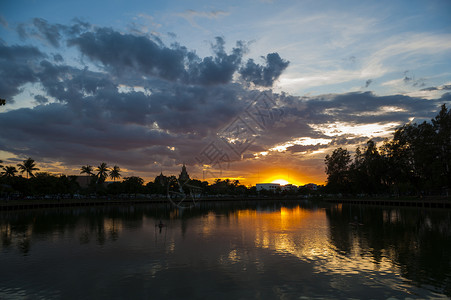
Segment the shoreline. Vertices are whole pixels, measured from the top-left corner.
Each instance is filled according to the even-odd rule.
[[[308,200],[316,202],[325,202],[335,204],[350,204],[361,205],[384,206],[407,207],[430,208],[451,209],[451,197],[399,198],[382,197],[374,198],[343,198],[329,197],[325,198],[315,197],[308,198],[296,197],[232,197],[210,197],[197,199],[195,203],[208,202],[225,202],[248,201],[303,201]],[[16,200],[0,201],[0,211],[11,211],[50,208],[87,207],[92,206],[127,205],[148,204],[162,204],[166,203],[171,204],[166,197],[149,199],[131,198],[113,199],[67,199],[43,201],[29,200]],[[184,203],[191,203],[187,198]]]
[[[329,203],[342,204],[368,205],[377,206],[386,206],[407,207],[430,208],[436,208],[451,209],[451,197],[426,197],[420,198],[416,197],[411,199],[405,198],[352,198],[330,199],[325,199],[321,200]]]

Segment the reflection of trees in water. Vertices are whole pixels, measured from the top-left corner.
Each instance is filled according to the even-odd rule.
[[[22,252],[26,253],[32,249],[34,237],[44,240],[51,238],[62,238],[66,235],[75,236],[82,245],[90,243],[94,241],[100,245],[120,239],[121,229],[144,227],[144,219],[164,220],[176,219],[181,220],[181,230],[186,231],[189,227],[190,219],[206,216],[213,211],[227,220],[241,210],[276,211],[283,207],[295,207],[301,204],[297,201],[235,201],[225,202],[204,202],[196,207],[181,209],[175,208],[169,204],[140,205],[100,207],[92,207],[22,211],[0,213],[0,221],[1,249],[6,248],[13,244]],[[318,205],[307,202],[302,202],[302,207],[316,209]]]
[[[1,224],[0,226],[0,230],[1,242],[2,248],[8,248],[12,243],[12,239],[10,225],[8,224]]]
[[[25,233],[18,239],[17,243],[18,249],[25,255],[27,255],[30,250],[31,245],[30,236]]]
[[[388,258],[394,265],[398,266],[403,276],[419,285],[429,285],[441,289],[446,295],[451,296],[451,250],[451,220],[450,211],[410,209],[384,208],[345,205],[341,206],[333,206],[325,211],[330,224],[330,238],[339,253],[349,257],[357,244],[361,253],[370,254],[377,265],[384,257]],[[363,226],[356,223],[356,215],[358,220]]]

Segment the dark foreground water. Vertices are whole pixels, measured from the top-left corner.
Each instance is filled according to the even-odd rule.
[[[349,298],[364,299],[447,298],[451,295],[451,212],[446,210],[383,208],[367,206],[323,205],[306,202],[264,203],[249,203],[236,202],[210,204],[191,209],[177,210],[168,205],[63,209],[0,213],[0,299],[290,299]],[[167,226],[160,228],[155,226],[161,220]]]

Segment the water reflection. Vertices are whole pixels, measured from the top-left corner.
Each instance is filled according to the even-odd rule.
[[[374,268],[380,273],[398,272],[409,281],[417,285],[443,292],[447,295],[451,295],[451,260],[449,254],[451,250],[450,211],[388,208],[382,209],[369,206],[334,206],[326,211],[330,224],[330,239],[340,253],[355,260],[359,256],[368,260],[369,264],[357,259],[361,264],[358,269],[361,270]],[[364,223],[361,227],[353,225],[356,216]]]
[[[128,297],[149,298],[142,294],[151,292],[155,298],[200,298],[215,295],[215,298],[296,298],[302,294],[310,297],[367,298],[369,290],[375,298],[400,297],[440,297],[451,296],[451,262],[448,254],[451,250],[450,211],[317,204],[309,202],[235,202],[231,203],[204,203],[201,207],[179,210],[167,205],[65,209],[23,212],[9,212],[0,214],[0,283],[0,298],[27,296],[40,291],[44,298],[63,297],[75,298],[98,293],[98,297],[119,298],[124,289],[131,293]],[[85,288],[81,291],[70,285],[75,279]],[[164,226],[157,226],[161,220]],[[104,286],[99,292],[98,285]]]

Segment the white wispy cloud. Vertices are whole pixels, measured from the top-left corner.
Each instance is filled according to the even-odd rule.
[[[229,15],[229,12],[224,11],[220,10],[212,11],[198,11],[190,9],[181,13],[175,14],[187,20],[192,26],[197,28],[201,28],[201,27],[196,21],[196,19],[202,18],[211,19],[216,19]]]

